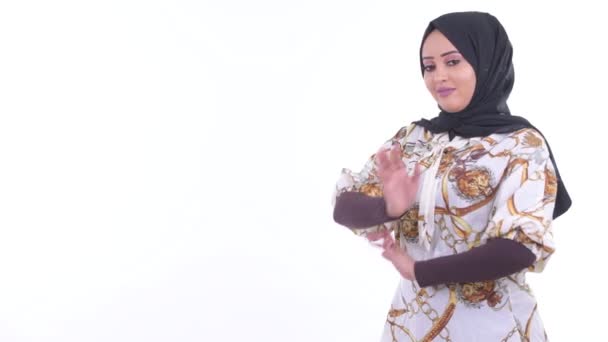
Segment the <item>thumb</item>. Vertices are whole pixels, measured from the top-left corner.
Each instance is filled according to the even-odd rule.
[[[423,171],[423,168],[418,162],[415,164],[413,176],[412,177],[414,181],[417,181],[420,177]]]

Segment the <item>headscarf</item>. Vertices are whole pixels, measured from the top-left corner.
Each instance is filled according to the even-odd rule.
[[[429,34],[436,29],[451,42],[474,69],[476,76],[476,84],[473,96],[467,107],[458,112],[451,113],[441,110],[438,116],[430,120],[422,119],[413,123],[427,129],[434,133],[448,132],[451,141],[455,135],[467,138],[485,136],[495,133],[509,133],[524,128],[532,128],[543,134],[525,118],[511,115],[506,102],[514,85],[514,70],[512,61],[513,49],[505,30],[499,21],[491,14],[480,12],[458,12],[445,14],[431,21],[424,33],[420,49],[420,64],[423,76],[422,46]],[[562,180],[550,146],[547,142],[551,161],[555,169],[557,181],[557,192],[553,218],[557,218],[568,210],[572,202]]]

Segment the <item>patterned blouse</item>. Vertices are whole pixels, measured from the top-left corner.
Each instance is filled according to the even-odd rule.
[[[536,130],[528,128],[509,133],[471,138],[456,137],[450,142],[447,133],[434,134],[419,126],[411,125],[402,129],[383,145],[387,148],[397,141],[402,147],[404,161],[411,172],[417,162],[423,166],[422,180],[414,206],[397,220],[369,228],[353,230],[358,236],[385,228],[393,231],[397,242],[416,260],[424,260],[464,252],[483,244],[489,239],[500,237],[520,242],[535,254],[537,260],[528,269],[496,280],[473,283],[451,283],[421,288],[416,282],[402,278],[387,315],[382,341],[450,341],[459,342],[484,341],[547,341],[535,299],[525,280],[526,271],[541,272],[554,250],[551,228],[552,216],[557,188],[557,181],[545,141]],[[382,196],[382,186],[376,175],[373,155],[359,173],[344,168],[335,188],[334,200],[343,191],[359,191],[371,196]]]

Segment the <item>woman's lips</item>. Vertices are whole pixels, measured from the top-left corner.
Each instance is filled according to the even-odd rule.
[[[455,89],[456,88],[440,88],[437,92],[440,97],[446,97],[450,95]]]

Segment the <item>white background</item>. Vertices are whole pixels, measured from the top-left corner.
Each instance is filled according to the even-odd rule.
[[[359,169],[371,153],[401,127],[414,120],[436,115],[437,109],[422,82],[418,62],[419,40],[428,21],[443,13],[460,10],[490,11],[504,23],[515,48],[516,84],[509,103],[513,113],[531,119],[548,137],[574,202],[572,210],[553,224],[558,249],[544,273],[530,276],[551,341],[605,341],[606,284],[603,280],[606,248],[604,126],[607,64],[605,19],[597,2],[417,1],[272,0],[162,1],[4,1],[0,5],[0,341],[377,341],[399,276],[369,244],[332,222],[331,193],[341,167]]]

